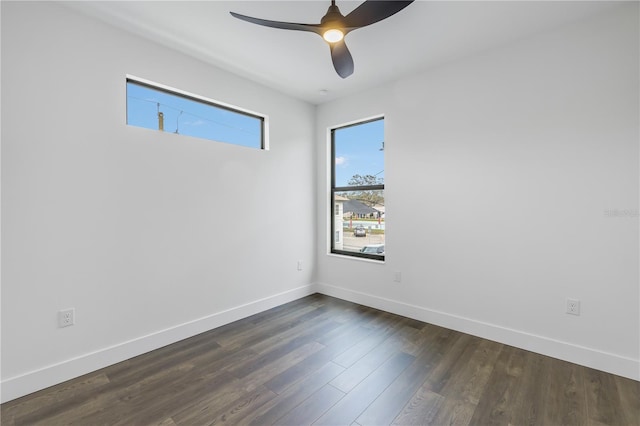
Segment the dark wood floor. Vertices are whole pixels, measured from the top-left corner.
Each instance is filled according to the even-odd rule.
[[[640,383],[454,331],[320,295],[313,295],[10,402],[1,405],[2,425],[42,424],[47,425],[134,425],[277,424],[300,425],[451,425],[638,425],[640,421]]]

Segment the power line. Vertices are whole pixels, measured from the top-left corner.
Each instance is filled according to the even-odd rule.
[[[159,113],[161,105],[166,108],[172,109],[179,112],[179,117],[183,113],[196,118],[221,126],[240,131],[249,134],[254,135],[255,133],[241,127],[234,126],[230,124],[210,119],[190,112],[186,112],[182,109],[171,105],[129,95],[127,95],[128,98],[150,103],[157,105],[158,111]],[[177,128],[176,131],[177,134]]]

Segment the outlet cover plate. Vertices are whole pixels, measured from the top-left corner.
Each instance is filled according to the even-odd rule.
[[[75,324],[75,309],[71,308],[69,309],[62,310],[58,312],[58,325],[60,328],[67,327]]]
[[[580,316],[580,301],[576,299],[567,299],[566,308],[566,313],[568,314]]]

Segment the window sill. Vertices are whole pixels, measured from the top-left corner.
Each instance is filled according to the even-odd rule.
[[[343,259],[348,260],[352,260],[364,262],[371,263],[379,265],[384,265],[386,260],[386,258],[383,260],[373,259],[346,255],[334,253],[327,253],[328,258],[329,257]]]

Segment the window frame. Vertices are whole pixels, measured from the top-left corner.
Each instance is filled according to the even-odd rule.
[[[380,190],[385,191],[385,184],[353,186],[348,186],[336,187],[336,159],[335,132],[339,130],[381,120],[385,120],[384,115],[373,117],[330,128],[330,194],[329,199],[331,208],[330,217],[330,226],[329,235],[333,238],[330,238],[330,248],[329,253],[332,254],[357,258],[374,260],[384,262],[387,255],[370,254],[345,250],[340,250],[335,248],[335,242],[333,236],[335,232],[336,216],[335,208],[336,204],[336,193],[354,191]],[[386,252],[386,223],[385,225],[385,254]]]
[[[212,107],[225,110],[234,113],[257,119],[260,121],[260,147],[249,146],[227,141],[199,137],[186,134],[181,135],[214,142],[225,143],[246,148],[256,149],[265,151],[269,150],[268,127],[268,116],[260,113],[226,103],[218,101],[202,96],[179,89],[127,74],[125,78],[125,93],[129,83],[175,96]],[[150,128],[129,124],[128,117],[128,96],[125,103],[126,121],[127,126],[143,128],[150,130],[155,130]]]

